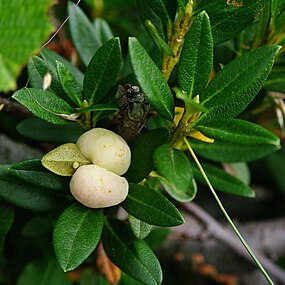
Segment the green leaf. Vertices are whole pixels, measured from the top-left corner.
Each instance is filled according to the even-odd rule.
[[[57,67],[57,74],[59,78],[61,84],[64,90],[68,96],[75,105],[80,106],[83,100],[81,87],[74,77],[68,69],[64,64],[58,61],[56,61]]]
[[[106,20],[105,20],[102,18],[97,17],[94,21],[93,26],[94,24],[94,28],[95,34],[98,38],[99,40],[102,44],[113,38],[114,38],[113,32],[112,31]]]
[[[92,111],[93,112],[111,111],[115,111],[114,112],[118,111],[118,107],[114,106],[115,105],[105,104],[95,104],[97,105],[92,105],[92,106],[80,109],[78,111],[80,114],[81,112],[83,113]]]
[[[244,120],[236,119],[222,119],[203,124],[197,126],[197,129],[202,132],[206,136],[215,140],[220,141],[231,143],[235,143],[241,145],[267,145],[265,144],[272,145],[278,148],[280,145],[280,139],[275,135],[269,131],[262,127],[254,123],[249,122]]]
[[[247,185],[243,182],[234,176],[233,176],[222,170],[222,169],[209,164],[203,163],[202,162],[202,166],[206,173],[214,188],[217,190],[224,192],[241,196],[250,197],[254,197],[255,195],[254,191]],[[195,166],[193,165],[194,172],[195,174],[195,178],[206,185],[205,179],[203,177],[200,171],[196,165]]]
[[[131,215],[129,215],[128,218],[131,228],[133,232],[138,239],[144,239],[151,231],[153,227],[153,226],[142,221],[138,219]]]
[[[72,285],[71,280],[67,276],[61,269],[55,259],[51,259],[43,258],[39,260],[34,260],[26,265],[17,282],[17,285],[30,285],[34,284],[41,285]]]
[[[48,61],[48,65],[51,72],[56,75],[56,62],[58,61],[64,64],[72,74],[80,85],[81,86],[83,86],[83,82],[84,74],[75,66],[70,62],[58,54],[46,48],[44,48],[41,52],[41,56],[47,63]]]
[[[248,185],[250,184],[251,176],[250,170],[247,163],[241,162],[237,162],[233,163],[227,163],[223,164],[224,169],[230,174],[236,177],[244,183],[244,184]]]
[[[13,98],[26,107],[35,115],[51,123],[56,124],[63,124],[68,122],[63,118],[59,115],[66,114],[72,114],[73,110],[67,103],[60,98],[55,95],[55,94],[45,90],[32,88],[22,88],[14,93]]]
[[[74,269],[80,265],[95,249],[100,239],[103,226],[103,213],[101,209],[91,209],[83,206],[77,203],[75,203],[68,207],[59,218],[55,226],[53,236],[55,253],[60,265],[64,271],[69,271]]]
[[[160,193],[154,190],[147,187],[135,184],[130,183],[129,188],[129,192],[127,197],[125,201],[121,204],[124,209],[131,215],[147,223],[152,225],[165,226],[175,226],[183,224],[184,220],[177,208],[164,196]]]
[[[10,172],[15,175],[19,178],[31,184],[44,188],[57,191],[62,191],[70,188],[68,186],[69,184],[69,179],[64,178],[54,174],[50,172],[43,167],[41,163],[41,159],[32,159],[30,160],[26,160],[13,165],[9,169]]]
[[[178,79],[180,87],[185,91],[187,95],[191,98],[195,97],[197,94],[201,94],[204,90],[208,82],[211,71],[213,67],[213,40],[211,32],[210,20],[206,12],[201,12],[196,18],[189,31],[186,36],[181,55],[179,63],[178,74]]]
[[[61,144],[69,142],[76,142],[78,138],[84,131],[82,127],[77,124],[72,122],[62,125],[55,125],[47,122],[39,118],[35,117],[31,117],[22,121],[17,125],[16,129],[20,134],[29,138],[47,143],[52,143]]]
[[[87,66],[89,63],[92,57],[96,51],[102,44],[97,36],[96,36],[94,27],[82,10],[72,2],[68,2],[68,11],[69,15],[72,15],[69,20],[71,37],[77,51],[84,64]]]
[[[157,147],[167,142],[170,135],[168,129],[164,128],[161,128],[153,130],[144,133],[137,137],[133,144],[130,146],[132,155],[131,158],[131,164],[126,174],[124,175],[129,182],[133,182],[137,183],[144,179],[154,168],[153,153]]]
[[[208,108],[208,112],[200,117],[203,123],[216,119],[234,117],[240,114],[248,105],[253,99],[261,88],[268,76],[273,65],[274,59],[280,48],[277,46],[264,46],[253,51],[247,53],[231,62],[227,65],[219,72],[215,76],[208,86],[205,92],[201,97],[201,104]],[[198,119],[196,123],[200,120]]]
[[[184,14],[185,14],[186,10],[185,8],[188,3],[188,0],[177,0],[178,6],[180,11]]]
[[[259,13],[264,6],[269,0],[254,0],[232,1],[232,3],[228,3],[227,1],[221,0],[210,1],[206,0],[199,0],[196,7],[194,12],[198,14],[205,9],[208,14],[211,21],[213,35],[215,44],[219,44],[228,40],[234,35],[241,31],[249,25]],[[235,2],[242,4],[240,5],[236,5]]]
[[[12,174],[8,170],[0,169],[0,198],[1,198],[17,206],[30,210],[40,212],[47,212],[53,210],[60,199],[55,199],[48,193],[41,188],[32,185],[27,183],[22,180],[18,179]]]
[[[122,59],[120,43],[119,38],[113,38],[100,47],[94,55],[91,60],[87,67],[83,86],[84,94],[84,98],[89,102],[95,103],[102,99],[111,88],[115,82],[119,73]]]
[[[1,1],[0,8],[0,20],[1,18],[0,33],[0,90],[5,92],[16,89],[16,80],[21,70],[28,60],[31,55],[36,52],[48,37],[52,30],[52,28],[48,14],[49,9],[54,2],[50,0],[30,0],[28,6],[25,0],[13,0],[9,1]],[[21,9],[21,7],[25,7],[25,9]]]
[[[141,88],[148,100],[151,106],[163,117],[168,120],[172,121],[174,113],[174,102],[172,94],[170,89],[162,74],[158,68],[145,50],[136,38],[129,38],[129,50],[132,67]]]
[[[157,285],[162,283],[162,271],[159,262],[154,254],[147,244],[142,240],[137,240],[128,226],[122,222],[114,219],[106,219],[102,237],[104,248],[111,261],[129,275],[147,285]]]
[[[51,151],[44,156],[41,161],[43,166],[52,172],[58,175],[65,176],[72,176],[78,167],[82,165],[91,164],[82,154],[76,144],[72,143],[67,143],[56,148]]]
[[[5,238],[11,227],[13,223],[14,219],[14,212],[13,208],[11,208],[0,206],[0,260],[1,258],[3,249],[5,241]]]
[[[166,144],[157,148],[154,154],[154,159],[155,165],[159,174],[163,176],[159,181],[167,192],[175,199],[181,202],[185,202],[193,200],[197,192],[197,187],[195,182],[192,168],[190,163],[188,159],[184,153],[178,149],[172,148]]]

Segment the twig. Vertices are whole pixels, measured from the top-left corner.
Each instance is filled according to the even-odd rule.
[[[206,225],[208,232],[214,237],[224,243],[236,252],[250,262],[254,264],[254,262],[249,255],[236,236],[230,232],[226,231],[223,226],[210,215],[194,202],[190,203],[185,203],[181,205],[186,211],[195,215],[202,223]],[[255,254],[260,261],[269,273],[277,279],[283,284],[285,284],[285,272],[283,269],[276,265],[269,259],[261,253],[255,250]]]

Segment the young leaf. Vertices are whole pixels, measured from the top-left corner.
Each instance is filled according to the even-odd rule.
[[[11,227],[13,223],[14,219],[14,212],[13,208],[8,208],[1,206],[0,207],[0,259],[2,255],[2,251],[4,246],[5,238]]]
[[[103,245],[106,252],[111,261],[125,272],[134,278],[148,285],[159,285],[162,281],[162,271],[159,262],[154,254],[147,244],[142,240],[137,240],[128,226],[119,220],[111,219],[107,219],[106,218],[102,236]]]
[[[232,194],[248,197],[254,197],[255,195],[254,191],[247,185],[243,182],[234,176],[231,175],[222,170],[222,169],[209,164],[203,163],[202,162],[202,166],[206,173],[214,188],[221,191]],[[194,166],[193,164],[194,173],[197,180],[205,184],[206,184],[205,180],[196,165]]]
[[[69,188],[68,187],[69,179],[64,178],[54,174],[46,170],[42,165],[40,159],[33,159],[29,160],[23,161],[13,165],[9,169],[10,172],[15,175],[19,178],[29,183],[40,187],[49,189],[57,191],[61,191]]]
[[[188,159],[183,152],[179,150],[171,147],[166,144],[157,148],[154,154],[154,159],[155,165],[159,174],[163,176],[163,178],[159,180],[162,185],[169,194],[175,199],[181,202],[185,202],[193,200],[195,196],[197,191],[197,187],[194,179],[193,172],[191,165]]]
[[[71,281],[68,277],[61,269],[55,259],[43,258],[39,260],[35,260],[31,262],[26,265],[17,282],[17,285],[26,285],[30,284],[47,285],[72,285]]]
[[[96,51],[102,44],[97,36],[96,36],[94,27],[82,10],[72,2],[68,2],[68,12],[71,16],[69,21],[70,27],[71,36],[74,44],[79,55],[83,62],[87,67],[92,57]]]
[[[22,88],[14,93],[13,98],[26,107],[34,114],[39,117],[51,123],[56,124],[64,124],[68,122],[63,118],[59,116],[62,114],[72,114],[73,110],[67,103],[60,98],[55,95],[55,94],[45,90],[32,88]]]
[[[97,17],[94,21],[93,26],[94,24],[94,31],[99,40],[102,44],[113,38],[114,38],[113,32],[107,22],[102,18]]]
[[[83,128],[74,122],[70,122],[66,124],[62,125],[55,125],[47,122],[39,118],[35,117],[31,117],[22,121],[18,124],[16,128],[18,132],[22,135],[32,139],[44,142],[49,143],[63,144],[69,142],[76,142],[79,136],[84,132]]]
[[[52,172],[59,175],[64,176],[72,176],[78,167],[82,165],[91,164],[82,154],[76,144],[72,143],[67,143],[56,148],[51,151],[44,156],[41,161],[43,166]]]
[[[136,38],[129,38],[129,50],[132,67],[141,88],[145,95],[149,101],[150,105],[163,117],[168,120],[173,120],[174,110],[174,102],[172,94],[170,89],[162,74],[158,68],[145,50]]]
[[[153,227],[153,226],[142,221],[138,219],[131,215],[129,215],[128,218],[131,228],[133,232],[138,239],[144,239],[151,231]]]
[[[169,138],[169,133],[168,129],[164,128],[158,128],[160,129],[155,129],[144,133],[137,137],[137,138],[131,146],[131,154],[132,152],[131,160],[131,164],[126,174],[124,175],[129,182],[137,183],[144,179],[154,168],[153,153],[157,147],[167,142]]]
[[[249,1],[243,0],[244,4],[240,1],[233,1],[217,0],[213,1],[203,0],[199,0],[194,12],[199,13],[204,10],[209,14],[211,22],[213,35],[215,44],[219,44],[228,40],[234,35],[241,31],[251,23],[261,10],[268,1],[266,0],[261,0]],[[237,5],[238,2],[241,5]]]
[[[68,96],[75,105],[80,106],[82,102],[82,92],[81,87],[74,77],[68,69],[64,64],[58,61],[56,61],[57,67],[57,74],[59,78],[61,84],[64,90]]]
[[[60,199],[55,199],[45,191],[44,192],[42,188],[34,186],[23,181],[18,179],[7,170],[1,169],[0,172],[0,198],[1,198],[17,206],[30,210],[40,212],[45,212],[53,210]]]
[[[154,190],[147,187],[131,183],[129,186],[129,193],[125,201],[121,204],[124,209],[131,215],[147,223],[152,225],[165,226],[175,226],[183,224],[184,220],[177,208],[164,196],[160,193]]]
[[[261,88],[268,76],[273,65],[274,59],[280,48],[279,46],[264,46],[247,53],[231,62],[227,65],[219,72],[216,75],[210,83],[201,98],[201,104],[208,108],[208,112],[200,117],[200,119],[203,123],[211,121],[215,119],[234,117],[240,114],[248,105],[253,99]],[[196,123],[200,120],[198,119]]]
[[[205,12],[201,12],[196,18],[189,31],[186,36],[181,55],[179,63],[178,74],[178,79],[180,87],[185,91],[187,95],[191,98],[195,97],[197,94],[201,94],[205,88],[209,79],[210,74],[213,67],[213,40],[211,30],[210,21],[208,16]]]
[[[121,65],[122,58],[120,45],[119,38],[113,38],[100,47],[94,55],[91,60],[87,67],[83,86],[84,94],[84,98],[89,102],[95,103],[102,99],[111,88],[115,82],[119,73]]]
[[[53,235],[55,253],[60,265],[64,271],[69,271],[74,269],[80,265],[94,250],[99,242],[103,226],[103,213],[101,209],[91,209],[83,206],[77,203],[75,203],[68,207],[61,215],[56,223]]]

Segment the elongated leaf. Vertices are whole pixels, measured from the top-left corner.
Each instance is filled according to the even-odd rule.
[[[163,117],[168,120],[173,120],[174,110],[174,102],[172,94],[170,89],[159,69],[151,59],[148,54],[136,38],[129,38],[129,50],[132,67],[141,88],[145,95],[149,101],[150,105]]]
[[[187,95],[191,98],[195,97],[197,94],[201,94],[204,90],[206,86],[209,79],[210,74],[213,67],[213,40],[211,30],[210,21],[208,16],[205,12],[201,12],[196,18],[189,31],[186,36],[181,55],[179,63],[178,76],[179,84],[181,88],[185,91]]]
[[[92,58],[87,68],[84,80],[83,91],[84,89],[84,98],[89,102],[95,103],[102,99],[111,88],[115,82],[119,73],[121,65],[122,58],[120,45],[119,38],[113,38],[107,42],[101,47],[97,51]]]
[[[57,67],[57,74],[59,78],[61,84],[64,90],[68,96],[75,105],[80,106],[82,102],[82,91],[80,86],[72,74],[64,64],[58,61],[56,61]]]
[[[154,154],[154,159],[155,165],[159,174],[163,176],[166,180],[164,184],[164,179],[159,180],[169,194],[175,199],[181,202],[191,201],[195,197],[197,190],[196,184],[194,180],[193,171],[190,163],[188,159],[184,153],[178,149],[170,148],[170,146],[165,144],[157,148]]]
[[[0,206],[0,259],[2,255],[2,251],[4,246],[5,238],[11,227],[13,223],[14,219],[14,212],[13,208],[7,208]]]
[[[166,198],[160,193],[154,190],[147,187],[135,184],[130,184],[129,193],[125,201],[121,204],[124,209],[131,215],[147,223],[152,225],[165,226],[175,226],[183,224],[184,220],[177,208]]]
[[[272,145],[278,148],[280,144],[280,140],[277,136],[260,126],[256,124],[247,121],[236,119],[220,119],[204,124],[198,125],[197,128],[201,132],[208,137],[213,139],[219,141],[242,145],[256,145],[260,144],[265,145]]]
[[[211,22],[213,35],[215,44],[219,44],[228,40],[234,35],[241,31],[251,23],[261,10],[268,1],[266,0],[254,0],[232,1],[217,0],[213,1],[203,0],[199,0],[196,7],[194,12],[198,13],[204,10],[209,14]]]
[[[89,107],[83,108],[78,110],[78,112],[83,112],[83,113],[92,111],[93,112],[110,111],[116,111],[119,109],[116,106],[108,104],[95,104],[97,105],[93,105]]]
[[[137,240],[128,226],[122,222],[114,219],[107,219],[104,228],[102,236],[104,248],[111,261],[129,275],[145,284],[152,285],[157,285],[162,283],[162,271],[159,262],[154,254],[147,244],[142,240]]]
[[[54,94],[48,91],[40,89],[30,88],[22,88],[14,93],[13,98],[22,104],[29,109],[32,113],[41,118],[51,123],[56,124],[64,124],[68,122],[59,115],[63,114],[72,114],[73,110],[67,103],[58,97]]]
[[[221,169],[212,165],[204,163],[202,163],[202,166],[206,173],[210,181],[214,188],[214,189],[228,193],[234,194],[236,195],[250,197],[254,197],[255,195],[254,191],[247,185],[237,178],[227,173]],[[205,184],[206,184],[205,180],[202,175],[200,171],[197,167],[193,165],[194,172],[195,174],[195,178],[199,181]]]
[[[61,269],[58,264],[56,260],[52,259],[48,259],[44,258],[46,259],[35,260],[31,262],[26,265],[17,282],[17,285],[29,285],[33,284],[42,285],[70,285],[72,284],[71,280],[67,276]]]
[[[102,44],[106,42],[114,37],[113,33],[107,21],[102,18],[97,17],[94,21],[93,25],[94,25],[95,34],[98,38],[99,40]]]
[[[27,119],[20,122],[17,126],[17,131],[22,135],[32,139],[48,143],[54,143],[61,144],[69,142],[76,142],[78,138],[84,131],[82,127],[75,123],[69,123],[62,125],[54,125],[36,117],[32,117]]]
[[[29,183],[40,187],[49,189],[57,191],[63,191],[70,188],[68,187],[69,179],[53,174],[43,167],[41,163],[41,159],[33,159],[24,161],[18,163],[9,168],[9,171],[21,179]]]
[[[201,104],[208,108],[208,112],[200,117],[202,122],[209,121],[216,119],[234,117],[241,113],[253,99],[261,88],[268,76],[272,67],[276,55],[280,48],[277,46],[264,46],[253,51],[247,53],[226,65],[213,79],[208,86],[205,92],[201,97]]]
[[[90,164],[90,161],[87,160],[80,151],[76,144],[72,143],[67,143],[56,148],[51,151],[44,156],[41,161],[43,166],[52,172],[58,175],[65,176],[72,176],[78,167],[86,164]]]
[[[133,182],[137,183],[144,179],[154,168],[153,153],[157,147],[167,142],[169,138],[169,131],[165,128],[160,128],[146,132],[139,136],[131,146],[131,151],[132,155],[131,160],[131,164],[125,176],[129,182]]]
[[[87,208],[77,203],[68,207],[59,218],[55,227],[53,236],[55,252],[60,265],[64,271],[69,271],[74,269],[82,263],[95,249],[99,241],[103,226],[103,213],[101,209],[93,209]]]
[[[57,197],[57,200],[41,188],[34,186],[23,181],[18,179],[7,170],[2,170],[1,168],[0,173],[0,198],[1,198],[17,206],[30,210],[40,212],[46,212],[54,209],[57,202],[60,202]]]
[[[10,1],[1,1],[0,6],[0,20],[1,18],[0,32],[0,90],[7,92],[7,91],[16,89],[16,79],[24,65],[26,64],[30,56],[39,49],[39,48],[47,39],[52,30],[52,27],[47,13],[53,2],[52,0],[30,0],[28,6],[26,0],[12,0]]]
[[[131,215],[129,215],[128,218],[131,228],[136,237],[140,239],[144,239],[151,231],[153,227],[153,226],[142,221],[138,219]]]
[[[97,36],[96,36],[94,27],[82,10],[72,2],[68,2],[68,10],[69,14],[72,14],[69,21],[70,27],[71,36],[74,44],[79,55],[83,62],[87,67],[92,57],[96,51],[102,44]]]

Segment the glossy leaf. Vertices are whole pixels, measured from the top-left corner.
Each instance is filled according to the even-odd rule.
[[[134,278],[148,285],[157,285],[162,283],[162,273],[160,265],[155,255],[146,243],[142,240],[137,240],[128,226],[122,222],[114,219],[106,219],[103,231],[102,237],[104,248],[111,261],[125,272]]]
[[[236,177],[229,174],[220,168],[217,167],[209,164],[203,163],[202,162],[202,166],[206,173],[210,181],[214,188],[215,189],[224,192],[241,196],[252,197],[256,196],[255,195],[254,191],[247,185]],[[206,185],[205,179],[203,177],[200,171],[197,167],[193,165],[194,172],[195,174],[195,178]]]
[[[170,135],[168,130],[165,128],[158,128],[160,129],[155,129],[144,133],[137,137],[137,138],[131,146],[131,154],[132,152],[131,160],[131,164],[127,172],[124,176],[126,177],[129,182],[133,182],[137,183],[144,179],[154,168],[153,154],[156,148],[161,145],[166,143],[168,140]]]
[[[11,227],[13,223],[14,219],[14,212],[13,208],[11,208],[0,206],[0,259],[1,259],[3,247],[4,247],[5,238]]]
[[[91,209],[76,203],[68,207],[61,215],[56,223],[53,235],[54,245],[55,252],[60,265],[64,271],[69,271],[74,269],[80,265],[95,249],[100,239],[103,226],[103,213],[101,209]]]
[[[194,12],[198,13],[204,10],[209,14],[211,22],[213,35],[215,44],[219,44],[233,38],[231,37],[241,31],[250,24],[259,13],[264,6],[268,1],[266,0],[255,0],[231,1],[217,0],[213,1],[203,0],[198,0],[198,2]]]
[[[68,277],[61,269],[58,264],[56,260],[49,258],[51,259],[43,258],[45,259],[35,260],[31,262],[26,265],[18,280],[16,285],[29,285],[33,284],[42,285],[72,285],[71,281]]]
[[[265,144],[272,145],[278,148],[280,144],[280,139],[275,135],[269,131],[262,127],[256,124],[246,121],[238,119],[220,119],[204,124],[198,125],[197,128],[201,132],[208,137],[218,141],[221,141],[230,143],[234,143],[242,145],[260,145],[258,144],[267,145]]]
[[[82,127],[77,124],[72,122],[61,125],[55,125],[47,122],[39,118],[35,117],[31,117],[20,122],[17,126],[17,131],[22,135],[32,139],[48,143],[54,143],[61,144],[69,142],[76,142],[78,138],[84,131]]]
[[[94,21],[94,24],[93,22],[96,37],[99,39],[102,44],[106,42],[114,37],[113,33],[107,21],[102,18],[97,17]]]
[[[174,110],[174,102],[172,94],[170,89],[162,74],[158,68],[152,60],[146,51],[139,42],[136,38],[129,38],[129,50],[131,62],[134,73],[141,88],[148,100],[151,106],[163,117],[168,120],[173,120]]]
[[[97,36],[96,36],[94,27],[82,10],[72,2],[68,2],[68,13],[72,15],[69,20],[71,36],[74,44],[79,55],[83,62],[87,67],[92,57],[96,51],[102,44]]]
[[[131,228],[135,236],[139,239],[144,239],[151,231],[153,227],[153,226],[142,221],[138,219],[131,215],[129,215],[128,218]]]
[[[231,62],[227,65],[219,72],[215,76],[208,86],[204,94],[200,97],[201,101],[201,104],[208,108],[208,112],[200,117],[201,122],[208,122],[215,119],[235,117],[243,111],[253,99],[261,88],[268,76],[272,67],[276,55],[280,48],[277,46],[264,46],[253,51],[247,53]]]
[[[69,179],[64,178],[54,174],[50,172],[42,166],[41,159],[33,159],[29,160],[23,161],[13,165],[9,169],[10,172],[15,175],[19,178],[31,184],[44,188],[57,191],[63,191],[70,188],[68,187],[69,183]]]
[[[211,71],[213,67],[213,40],[211,30],[210,21],[208,16],[206,12],[202,12],[197,16],[188,33],[187,33],[181,54],[178,71],[178,79],[180,87],[185,91],[187,95],[191,98],[195,97],[197,94],[201,94],[205,88],[208,82]]]
[[[120,45],[119,38],[113,38],[100,47],[94,55],[91,60],[87,67],[83,86],[84,94],[84,98],[89,102],[95,103],[102,99],[111,88],[115,82],[119,73],[121,65],[122,58]]]
[[[43,166],[52,172],[58,175],[65,176],[72,176],[78,167],[82,165],[91,164],[82,154],[76,144],[71,143],[67,143],[56,148],[51,151],[44,156],[41,161]]]
[[[183,224],[184,220],[177,208],[162,194],[154,190],[147,187],[135,184],[129,184],[129,193],[125,201],[121,204],[124,209],[131,215],[147,223],[152,225],[165,226],[175,226]]]
[[[59,78],[61,85],[68,96],[75,105],[80,106],[82,102],[82,92],[81,87],[77,81],[72,74],[64,64],[58,61],[56,61],[57,67],[57,74]]]
[[[157,148],[154,154],[154,160],[157,171],[162,177],[159,181],[167,192],[175,199],[181,202],[191,201],[195,196],[197,191],[197,187],[195,182],[192,168],[190,163],[188,159],[184,153],[178,149],[172,148],[166,144]]]
[[[54,210],[56,203],[60,201],[54,198],[40,187],[37,187],[27,183],[19,179],[18,179],[7,170],[1,169],[0,172],[0,198],[1,198],[17,206],[30,210],[40,212],[45,212],[49,211]]]
[[[13,98],[26,107],[34,114],[39,117],[51,123],[56,124],[63,124],[68,122],[64,118],[60,117],[61,114],[65,114],[70,115],[74,110],[64,101],[60,98],[55,95],[55,94],[45,90],[32,88],[22,88],[14,93]]]

